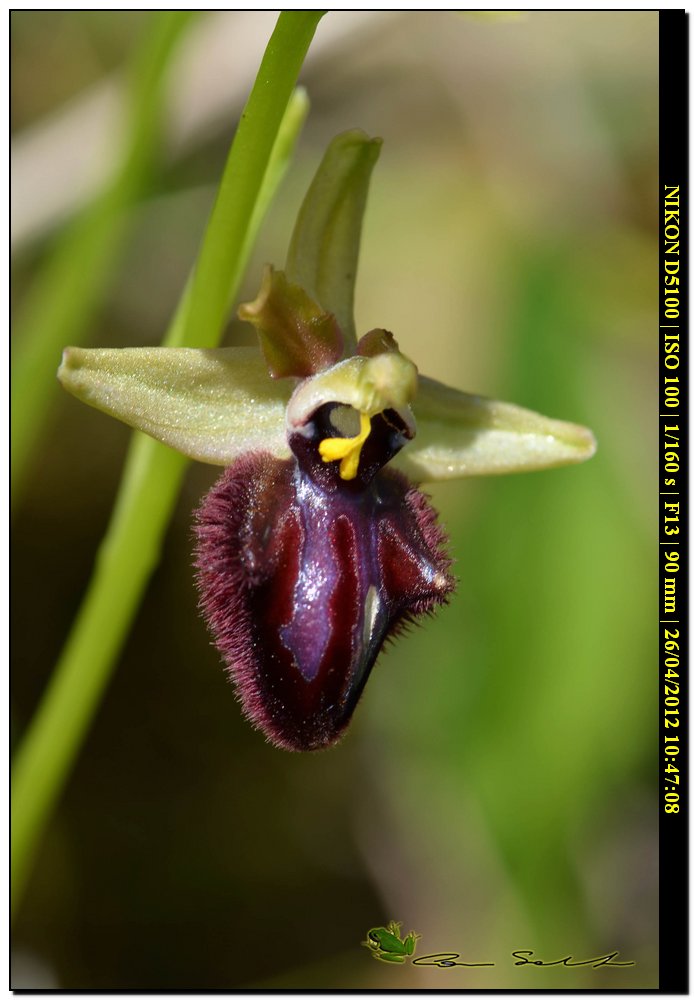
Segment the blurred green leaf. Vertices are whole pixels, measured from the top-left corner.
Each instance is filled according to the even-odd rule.
[[[16,495],[21,489],[24,476],[54,397],[56,363],[65,344],[83,344],[108,284],[128,230],[130,208],[147,187],[161,149],[162,129],[168,73],[179,43],[196,13],[192,11],[166,11],[153,14],[129,69],[126,134],[122,159],[109,185],[59,239],[24,300],[14,324],[13,337],[11,432],[12,489]]]
[[[183,457],[139,435],[133,440],[109,529],[99,550],[95,572],[51,682],[17,753],[13,776],[12,815],[12,903],[18,907],[38,841],[102,694],[149,577],[156,562],[186,464]],[[220,337],[230,297],[234,295],[260,221],[259,207],[269,204],[268,183],[276,184],[282,172],[272,160],[277,155],[282,163],[297,136],[307,108],[304,95],[292,102],[292,90],[320,17],[320,12],[282,14],[269,42],[255,84],[239,123],[190,287],[186,289],[166,342],[214,345]]]

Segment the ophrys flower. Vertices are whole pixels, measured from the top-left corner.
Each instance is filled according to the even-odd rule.
[[[62,384],[78,397],[196,459],[228,467],[200,506],[197,518],[197,565],[202,609],[231,674],[246,714],[275,744],[293,750],[318,749],[333,744],[345,729],[384,641],[404,625],[443,604],[454,588],[443,532],[427,499],[412,483],[469,475],[518,471],[582,461],[595,450],[592,435],[583,428],[539,416],[521,408],[463,393],[421,376],[387,330],[372,330],[356,342],[351,311],[361,223],[370,173],[381,144],[354,131],[338,137],[329,148],[300,212],[284,271],[266,270],[258,298],[238,312],[257,329],[261,349],[234,348],[206,351],[187,349],[66,350],[60,373]]]

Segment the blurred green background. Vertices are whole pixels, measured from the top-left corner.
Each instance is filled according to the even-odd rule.
[[[593,428],[600,451],[587,465],[515,477],[446,483],[429,489],[448,529],[460,587],[449,607],[380,657],[346,740],[326,754],[290,755],[271,748],[245,723],[197,612],[191,567],[191,512],[218,472],[191,466],[154,580],[42,847],[14,933],[14,987],[156,989],[295,988],[644,988],[657,986],[657,813],[655,773],[655,542],[656,384],[658,23],[656,12],[545,12],[497,19],[453,13],[331,13],[320,24],[302,76],[313,106],[295,162],[263,229],[241,297],[254,297],[265,260],[281,265],[298,205],[328,140],[353,125],[385,139],[367,210],[357,294],[357,330],[385,325],[428,376]],[[160,340],[195,255],[233,130],[275,19],[271,13],[209,13],[192,20],[172,64],[169,111],[157,165],[124,219],[124,237],[87,334],[92,346],[152,345]],[[118,159],[121,69],[151,25],[145,13],[13,12],[12,51],[14,308],[19,312],[65,224]],[[34,712],[82,596],[116,491],[129,430],[61,393],[56,382],[47,421],[14,514],[12,707],[17,740]],[[379,964],[360,945],[369,928],[394,919],[422,935],[417,954],[457,950],[465,961],[495,962],[494,969],[433,969]],[[510,952],[532,948],[540,958],[589,957],[619,949],[632,969],[515,969]],[[233,321],[226,343],[251,343],[251,329]]]

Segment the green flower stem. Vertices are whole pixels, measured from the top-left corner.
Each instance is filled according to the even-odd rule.
[[[15,910],[20,902],[38,843],[95,711],[159,553],[165,531],[186,466],[184,457],[139,434],[135,436],[129,453],[116,506],[83,604],[47,691],[18,752],[13,777],[12,814],[12,903]],[[262,214],[279,179],[306,112],[306,99],[301,93],[290,102],[292,90],[322,12],[291,12],[281,14],[265,55],[234,140],[194,274],[187,287],[164,343],[169,345],[214,347],[220,338],[229,304],[235,293]]]
[[[129,77],[126,138],[123,157],[107,187],[64,233],[30,291],[14,323],[15,350],[12,371],[12,486],[14,497],[21,490],[28,464],[55,395],[55,361],[65,343],[84,343],[89,326],[106,289],[127,232],[130,206],[140,197],[150,179],[161,143],[161,129],[168,74],[177,46],[194,14],[189,11],[169,11],[155,14],[141,46],[135,51]]]
[[[250,98],[242,115],[230,153],[193,279],[191,311],[186,329],[185,346],[208,347],[217,342],[228,313],[229,276],[237,265],[238,249],[245,239],[253,209],[284,111],[311,39],[324,12],[318,11],[283,12],[269,42]],[[287,93],[280,102],[278,91],[281,85]]]

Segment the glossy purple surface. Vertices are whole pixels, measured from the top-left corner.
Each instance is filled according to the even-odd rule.
[[[198,515],[198,577],[203,612],[235,683],[245,713],[275,744],[290,750],[313,750],[333,745],[347,726],[382,644],[402,624],[446,601],[454,586],[443,544],[446,539],[426,498],[398,474],[378,468],[393,451],[393,436],[399,434],[390,421],[376,426],[365,448],[358,478],[348,483],[340,478],[337,463],[322,463],[316,445],[326,433],[326,424],[317,422],[308,436],[297,435],[290,442],[296,458],[282,461],[260,452],[245,456],[228,468],[204,500]]]

